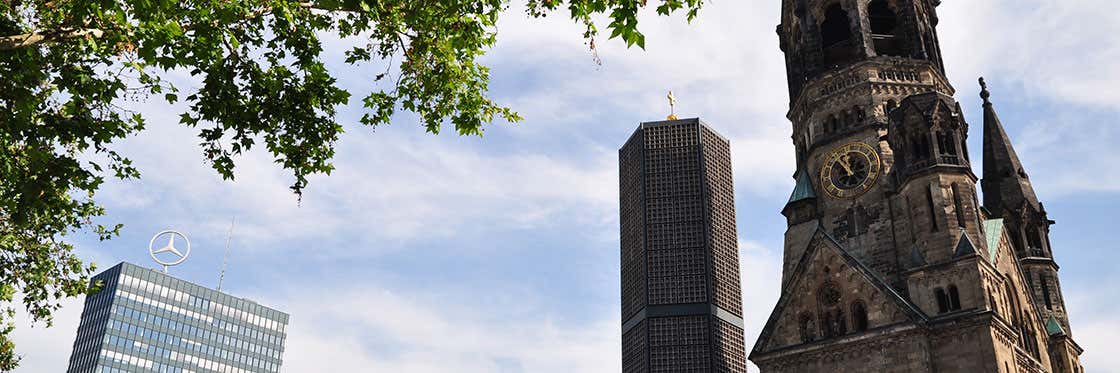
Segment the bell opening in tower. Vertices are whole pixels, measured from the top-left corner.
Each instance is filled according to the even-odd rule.
[[[875,0],[870,3],[868,9],[868,13],[870,20],[871,34],[875,51],[877,55],[884,56],[890,56],[905,57],[906,53],[901,39],[898,35],[898,16],[895,10],[892,9],[887,0]]]
[[[838,4],[833,4],[826,9],[824,21],[820,25],[824,67],[830,69],[855,60],[853,41],[849,14]]]

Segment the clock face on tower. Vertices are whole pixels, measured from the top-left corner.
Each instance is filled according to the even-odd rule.
[[[821,184],[828,195],[835,199],[841,199],[858,197],[868,191],[874,184],[880,175],[881,169],[880,159],[877,152],[869,145],[857,142],[844,145],[831,152],[828,156],[821,170]]]

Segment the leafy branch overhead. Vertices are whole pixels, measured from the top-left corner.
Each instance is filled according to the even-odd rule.
[[[216,172],[232,180],[236,156],[261,145],[294,177],[292,189],[300,194],[313,173],[331,173],[334,147],[344,128],[334,117],[338,108],[349,103],[352,95],[326,67],[324,38],[340,39],[353,46],[344,52],[346,64],[371,67],[368,92],[360,100],[365,110],[360,122],[370,126],[388,124],[397,110],[414,112],[427,132],[436,133],[448,125],[461,135],[481,135],[484,124],[500,120],[518,122],[520,115],[488,98],[489,69],[478,61],[496,42],[498,20],[511,4],[501,0],[0,0],[0,117],[0,284],[0,370],[14,369],[17,360],[9,337],[12,303],[18,294],[35,320],[48,322],[60,299],[87,293],[88,275],[95,269],[75,257],[70,237],[76,233],[94,233],[104,241],[119,233],[120,226],[94,223],[105,211],[93,198],[107,178],[132,179],[141,175],[126,156],[113,150],[115,142],[143,131],[144,117],[125,108],[128,102],[182,102],[186,108],[179,116],[181,124],[198,129],[202,153]],[[540,18],[566,8],[569,17],[587,27],[584,35],[593,50],[598,33],[595,20],[605,16],[611,36],[644,48],[645,38],[638,30],[638,13],[647,7],[645,0],[527,0],[527,13]],[[663,16],[683,9],[692,21],[702,5],[700,0],[661,0],[654,9]],[[171,74],[190,74],[198,87],[187,90],[171,85]]]

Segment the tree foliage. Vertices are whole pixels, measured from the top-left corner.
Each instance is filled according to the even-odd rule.
[[[489,71],[478,59],[496,43],[498,21],[510,4],[501,0],[0,0],[0,281],[0,370],[13,370],[18,362],[10,336],[16,296],[35,320],[49,324],[60,299],[86,294],[93,266],[76,258],[70,238],[77,233],[93,233],[103,241],[117,235],[122,226],[93,222],[106,211],[93,199],[106,178],[135,179],[141,175],[127,157],[114,151],[114,143],[144,130],[144,117],[124,108],[126,102],[160,100],[187,105],[179,123],[197,129],[202,153],[219,175],[232,180],[236,157],[256,146],[264,146],[293,177],[292,190],[298,194],[306,187],[308,175],[332,172],[331,158],[343,127],[335,119],[336,110],[352,99],[324,64],[324,37],[352,41],[344,62],[374,69],[370,92],[359,100],[366,109],[360,123],[371,126],[386,125],[399,109],[416,113],[427,132],[436,133],[448,125],[461,135],[481,135],[485,122],[521,120],[516,112],[487,98]],[[528,15],[539,18],[567,10],[567,16],[587,27],[584,36],[594,51],[598,20],[606,20],[610,36],[643,48],[646,40],[637,28],[639,11],[647,6],[646,0],[527,0]],[[654,11],[665,16],[683,9],[691,22],[702,5],[700,0],[659,0]],[[187,73],[200,83],[196,90],[183,91],[169,82],[172,73]]]

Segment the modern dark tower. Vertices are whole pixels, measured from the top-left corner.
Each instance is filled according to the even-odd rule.
[[[777,31],[786,60],[793,142],[796,154],[795,189],[782,213],[787,217],[781,296],[749,357],[764,372],[1045,372],[1080,373],[1079,348],[1072,339],[1048,239],[1050,222],[1041,206],[984,89],[984,205],[980,205],[977,181],[966,140],[970,129],[947,78],[937,34],[939,0],[783,0],[781,19]]]
[[[622,325],[623,373],[656,372],[746,372],[746,365],[732,175],[729,142],[698,119],[643,123],[619,151],[620,165]]]

